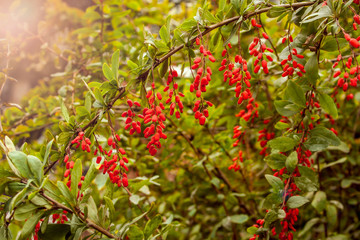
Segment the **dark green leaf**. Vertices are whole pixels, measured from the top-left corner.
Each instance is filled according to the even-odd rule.
[[[338,117],[338,113],[337,108],[334,102],[334,101],[329,95],[325,94],[319,93],[318,100],[319,98],[320,105],[325,112],[329,114],[335,119],[339,118]]]
[[[270,168],[275,169],[280,169],[284,167],[285,165],[286,156],[282,155],[284,154],[275,153],[275,154],[268,155],[265,159]]]
[[[297,84],[294,82],[290,80],[288,80],[287,85],[287,89],[286,87],[285,94],[290,98],[289,100],[294,103],[300,107],[304,108],[306,107],[306,103],[305,94],[301,87]]]
[[[275,101],[274,102],[275,107],[277,111],[277,112],[283,116],[288,116],[286,117],[292,116],[300,112],[302,108],[297,105],[292,103],[291,101],[283,100],[277,100]]]
[[[316,80],[319,78],[318,71],[318,63],[317,56],[315,53],[307,62],[305,65],[306,76],[309,81],[314,85],[316,84]]]
[[[291,138],[287,137],[280,137],[273,139],[268,142],[269,146],[273,149],[280,150],[278,151],[284,152],[288,151],[292,149],[296,146],[297,142],[297,141]]]
[[[296,167],[296,166],[298,162],[298,156],[296,151],[293,151],[287,158],[285,164],[289,174],[293,172]]]
[[[127,237],[128,235],[129,239],[134,240],[142,240],[144,239],[144,235],[140,228],[135,225],[131,225],[127,233]]]
[[[156,216],[148,221],[145,226],[144,233],[145,239],[148,239],[155,231],[160,225],[162,221],[161,219],[161,215],[156,215]]]

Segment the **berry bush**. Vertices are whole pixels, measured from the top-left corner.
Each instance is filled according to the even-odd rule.
[[[358,89],[360,78],[360,4],[358,0],[271,1],[259,0],[204,1],[175,4],[167,1],[113,0],[97,0],[85,11],[72,8],[58,0],[47,0],[42,21],[34,32],[24,24],[21,17],[25,10],[22,4],[13,4],[15,31],[8,31],[0,43],[5,66],[1,73],[0,97],[5,95],[4,86],[13,80],[12,71],[30,71],[33,67],[47,75],[17,104],[1,100],[0,134],[2,159],[0,163],[0,239],[44,239],[48,240],[111,239],[149,240],[156,239],[247,239],[251,240],[270,239],[314,239],[343,240],[360,238],[359,170],[360,160],[360,93]],[[25,50],[28,42],[35,39],[40,45],[31,52]],[[26,70],[22,62],[31,63]]]

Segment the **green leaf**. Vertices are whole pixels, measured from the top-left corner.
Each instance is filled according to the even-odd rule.
[[[89,169],[86,174],[84,180],[82,184],[81,191],[84,192],[89,186],[94,179],[95,179],[97,171],[96,167],[94,162],[92,162]]]
[[[268,155],[265,159],[266,162],[270,168],[279,170],[280,169],[284,167],[285,165],[286,156],[282,154],[276,153],[274,154]]]
[[[139,203],[140,199],[139,195],[133,194],[133,195],[129,197],[131,198],[129,198],[132,203],[136,205]]]
[[[170,41],[170,36],[169,31],[168,31],[166,26],[164,25],[160,28],[159,33],[160,37],[167,45]]]
[[[49,155],[50,155],[51,149],[54,139],[53,139],[47,144],[46,149],[44,156],[44,159],[42,164],[45,165],[47,163]]]
[[[336,226],[338,218],[337,212],[337,208],[333,205],[331,204],[327,204],[326,207],[326,216],[328,225],[330,229],[332,229]]]
[[[168,70],[168,57],[162,64],[160,68],[160,76],[163,77],[164,77]]]
[[[155,231],[160,225],[162,221],[161,216],[162,215],[156,215],[156,216],[148,221],[145,226],[144,233],[145,239],[148,239]]]
[[[310,201],[306,198],[301,196],[293,196],[289,198],[286,204],[288,206],[286,207],[293,208],[298,208],[302,206],[308,202]]]
[[[279,121],[275,124],[275,128],[279,130],[281,130],[285,129],[290,128],[290,124],[288,123],[286,123]]]
[[[266,223],[266,226],[270,225],[272,223],[278,219],[278,213],[276,211],[272,210],[271,210],[267,212],[264,219]]]
[[[30,155],[27,156],[28,162],[28,164],[34,178],[38,185],[41,185],[42,180],[43,176],[43,166],[41,161],[37,157]]]
[[[17,193],[11,200],[10,210],[8,211],[11,211],[19,205],[27,195],[29,192],[29,188],[32,181],[33,180],[29,180],[24,188]]]
[[[13,152],[9,152],[8,156],[14,165],[16,169],[20,172],[21,176],[25,178],[30,179],[32,174],[27,162],[27,156],[25,153],[18,151],[11,151]]]
[[[287,89],[286,87],[285,94],[289,97],[292,102],[301,107],[304,108],[306,107],[306,103],[305,94],[301,87],[297,84],[294,82],[290,80],[288,80],[287,85]]]
[[[305,65],[306,76],[309,81],[314,85],[316,84],[316,80],[319,78],[318,71],[318,63],[317,56],[315,53],[307,62]]]
[[[21,233],[18,239],[20,240],[24,240],[30,237],[30,236],[34,231],[36,224],[38,223],[42,216],[44,212],[40,211],[39,211],[29,218],[25,223],[22,228]]]
[[[317,191],[318,188],[316,183],[310,180],[310,179],[303,176],[299,177],[295,177],[294,179],[297,186],[300,190],[305,191],[311,192],[316,191]]]
[[[338,113],[337,108],[335,104],[333,99],[328,95],[327,94],[319,93],[318,100],[319,98],[320,105],[325,112],[329,114],[335,119],[339,118],[338,117]]]
[[[71,171],[71,194],[72,194],[74,199],[78,198],[77,197],[78,191],[79,190],[78,185],[81,180],[82,172],[82,162],[79,158],[75,163],[73,168]]]
[[[270,18],[275,18],[279,16],[285,12],[287,11],[287,9],[283,7],[279,7],[275,6],[273,7],[267,12],[267,16]]]
[[[128,229],[127,236],[130,238],[128,239],[135,240],[142,240],[144,239],[144,235],[140,228],[134,225],[132,225],[131,227],[130,225],[129,231]]]
[[[301,237],[302,237],[309,231],[313,228],[313,226],[317,224],[320,220],[319,218],[314,218],[310,220],[305,224],[305,225],[303,229],[300,231],[298,236]]]
[[[130,59],[129,61],[128,59],[127,64],[130,68],[132,70],[134,70],[138,68],[138,65],[132,61]]]
[[[310,137],[306,143],[306,145],[310,151],[320,151],[327,148],[329,145],[338,146],[342,143],[341,142],[340,140],[333,132],[326,128],[322,126],[318,126],[310,131]]]
[[[118,48],[113,54],[111,60],[111,71],[113,74],[116,81],[118,78],[119,61],[119,58],[120,52]]]
[[[48,224],[45,230],[46,231],[42,233],[41,231],[38,232],[40,240],[64,240],[69,239],[65,237],[70,233],[70,225],[66,224]]]
[[[275,189],[282,190],[284,188],[284,184],[281,179],[272,175],[266,174],[265,177],[271,186]]]
[[[115,218],[115,208],[113,203],[111,199],[106,196],[104,196],[104,198],[106,205],[109,210],[109,217],[111,222],[113,222],[113,221]]]
[[[296,151],[293,151],[287,158],[285,164],[289,174],[293,172],[295,169],[298,162],[298,156]]]
[[[35,210],[39,208],[39,206],[37,206],[31,203],[27,203],[17,207],[15,210],[14,219],[17,221],[24,221],[30,217],[35,211]]]
[[[283,100],[275,100],[274,103],[276,109],[278,113],[282,115],[283,116],[288,116],[286,117],[292,116],[300,112],[302,108],[297,105],[292,103],[291,101]]]
[[[287,137],[279,137],[274,139],[273,139],[268,142],[269,146],[273,149],[280,150],[278,151],[284,152],[288,151],[292,149],[296,146],[297,142],[297,141],[291,138]]]
[[[63,101],[61,101],[61,111],[64,118],[66,122],[69,122],[70,119],[68,111]]]
[[[77,116],[81,116],[80,117],[89,115],[89,113],[86,107],[84,106],[80,106],[76,107],[76,112]]]
[[[315,195],[313,200],[311,204],[318,212],[322,212],[325,209],[327,200],[326,197],[326,193],[322,191],[318,191]]]
[[[240,215],[234,215],[230,216],[231,223],[232,222],[238,224],[242,224],[246,222],[249,218],[248,215],[242,214],[238,214]]]
[[[74,198],[73,198],[71,193],[69,189],[66,185],[66,184],[61,181],[58,181],[57,184],[57,186],[61,193],[64,198],[65,203],[67,203],[71,208],[70,204],[73,203],[74,203]]]
[[[108,65],[107,63],[104,63],[102,68],[104,76],[110,81],[114,79],[115,79],[114,73],[113,73],[111,69]]]
[[[256,234],[258,229],[258,228],[253,226],[248,228],[247,227],[247,232],[251,234]]]
[[[344,158],[341,158],[338,160],[327,164],[321,168],[321,171],[326,168],[339,164],[343,163],[347,161],[347,157],[342,157]]]

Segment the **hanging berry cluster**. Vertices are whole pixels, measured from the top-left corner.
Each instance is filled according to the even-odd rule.
[[[159,102],[162,98],[161,93],[157,93],[155,99],[155,85],[156,84],[152,83],[152,90],[149,91],[146,96],[149,102],[150,108],[144,108],[143,113],[144,120],[144,124],[151,123],[151,125],[145,128],[144,132],[144,137],[147,138],[151,137],[151,139],[147,145],[149,152],[153,157],[157,153],[157,149],[160,149],[161,147],[160,139],[166,139],[167,135],[163,133],[165,126],[163,122],[166,121],[166,117],[162,111],[165,109],[164,105],[160,102],[156,106],[156,97]]]
[[[249,51],[250,55],[256,57],[256,59],[254,62],[254,73],[258,73],[261,68],[262,68],[264,73],[267,74],[269,73],[268,66],[268,61],[272,62],[274,60],[273,59],[270,55],[266,55],[265,53],[266,51],[272,53],[273,53],[273,49],[267,47],[265,43],[263,43],[261,37],[260,39],[260,33],[259,29],[263,26],[262,25],[257,23],[254,17],[251,21],[252,26],[256,28],[258,30],[259,36],[259,37],[255,37],[249,47]],[[269,40],[269,36],[264,32],[262,32],[262,35],[265,40]]]
[[[184,94],[178,91],[178,85],[174,80],[174,78],[178,77],[178,74],[176,70],[172,70],[170,66],[170,68],[167,80],[167,85],[164,89],[164,92],[168,92],[168,98],[165,103],[170,105],[170,113],[171,117],[175,112],[176,119],[181,117],[181,113],[183,113],[184,106],[182,102],[180,97],[184,97]],[[173,97],[175,101],[173,103],[172,101]],[[161,100],[161,96],[159,95],[160,96],[160,100]]]
[[[127,103],[129,107],[128,111],[124,111],[122,114],[122,117],[127,117],[125,121],[125,130],[129,130],[129,134],[132,135],[136,132],[139,134],[141,133],[141,125],[140,121],[135,121],[134,119],[136,115],[135,110],[134,112],[134,107],[141,107],[140,103],[136,101],[134,102],[128,98]],[[140,116],[139,114],[138,116]],[[115,142],[114,143],[115,145]]]
[[[302,77],[305,72],[306,74],[306,72],[303,65],[302,64],[297,62],[294,58],[294,56],[300,59],[303,59],[304,57],[303,55],[299,54],[296,48],[290,48],[290,43],[294,42],[293,41],[293,38],[290,34],[289,37],[284,37],[282,40],[282,44],[286,44],[287,43],[289,49],[289,53],[287,58],[286,58],[281,61],[281,65],[283,66],[283,70],[282,77],[290,76],[292,77],[295,73],[300,77]]]
[[[120,136],[117,133],[114,140],[113,137],[109,137],[107,141],[107,146],[111,148],[107,150],[100,145],[99,144],[94,152],[95,157],[96,155],[96,164],[100,164],[99,169],[104,174],[108,174],[110,179],[112,183],[117,184],[118,188],[122,186],[127,187],[128,185],[128,180],[126,172],[128,171],[128,167],[124,164],[129,162],[126,156],[126,151],[122,148],[118,146],[121,140]]]
[[[196,37],[196,45],[200,45],[199,50],[202,55],[203,56],[195,58],[191,67],[193,70],[197,70],[196,75],[193,82],[190,86],[190,92],[195,92],[197,98],[201,98],[195,102],[193,110],[195,112],[194,117],[198,120],[200,125],[204,125],[208,116],[209,116],[207,108],[213,105],[208,101],[203,101],[202,93],[207,91],[206,87],[208,86],[211,80],[212,72],[211,68],[205,65],[206,57],[212,62],[216,61],[211,52],[204,47],[204,45],[200,44],[200,39]],[[206,66],[206,72],[204,70]]]

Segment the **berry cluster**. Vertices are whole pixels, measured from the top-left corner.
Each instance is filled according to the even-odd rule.
[[[281,40],[284,45],[287,41],[288,42],[289,48],[289,52],[288,57],[284,59],[281,62],[282,67],[283,65],[283,70],[282,77],[291,76],[293,76],[295,72],[299,77],[303,77],[303,73],[306,73],[304,66],[300,63],[298,63],[294,57],[295,56],[300,59],[304,59],[304,56],[300,54],[299,55],[296,48],[290,49],[290,43],[294,41],[291,35],[289,37],[285,37]]]
[[[98,145],[98,149],[96,149],[94,153],[95,157],[99,153],[96,159],[96,164],[100,164],[99,169],[103,174],[107,173],[112,183],[117,184],[119,188],[120,186],[128,187],[128,182],[127,175],[122,169],[128,172],[128,167],[124,164],[128,162],[128,158],[124,155],[126,155],[126,151],[122,148],[117,146],[121,140],[120,136],[117,133],[114,140],[113,137],[109,137],[107,141],[107,145],[112,148],[107,151],[100,145]]]
[[[144,137],[147,138],[151,137],[151,139],[147,145],[148,150],[149,148],[149,152],[153,157],[157,153],[157,149],[160,149],[161,147],[160,139],[166,139],[167,135],[163,133],[165,126],[163,122],[166,121],[166,117],[162,111],[166,108],[164,106],[160,101],[159,105],[156,105],[156,99],[161,100],[162,98],[161,94],[159,93],[154,96],[153,92],[155,92],[155,85],[156,84],[152,83],[152,87],[153,91],[151,89],[146,96],[150,104],[150,108],[144,108],[143,113],[144,120],[144,124],[151,123],[151,125],[145,128],[144,132]]]
[[[130,129],[129,134],[132,135],[136,132],[139,134],[141,133],[141,124],[139,121],[135,121],[134,118],[136,115],[136,114],[133,107],[135,106],[137,107],[141,107],[140,103],[136,101],[134,102],[128,98],[127,103],[129,107],[129,110],[122,113],[122,117],[127,117],[125,121],[125,130],[126,130]]]
[[[273,59],[270,55],[266,55],[265,53],[266,51],[272,53],[273,53],[273,49],[267,47],[265,43],[263,43],[259,33],[259,37],[255,37],[249,47],[249,51],[250,55],[256,57],[256,59],[254,62],[254,73],[258,73],[261,68],[262,68],[264,73],[267,74],[269,73],[268,66],[268,61],[272,62],[274,60]],[[263,26],[259,24],[258,24],[254,18],[251,21],[252,26],[256,28],[257,30]],[[264,32],[262,32],[262,35],[265,40],[265,41],[269,39],[269,36]]]
[[[181,113],[183,113],[184,106],[180,98],[180,97],[184,97],[184,94],[178,91],[178,85],[174,80],[175,77],[179,77],[177,71],[170,68],[167,80],[167,85],[164,89],[164,92],[168,92],[169,97],[166,101],[166,104],[170,104],[170,113],[171,117],[175,112],[176,119],[181,117]],[[175,102],[172,102],[173,96],[175,100]],[[172,87],[171,89],[171,85],[172,83]]]

